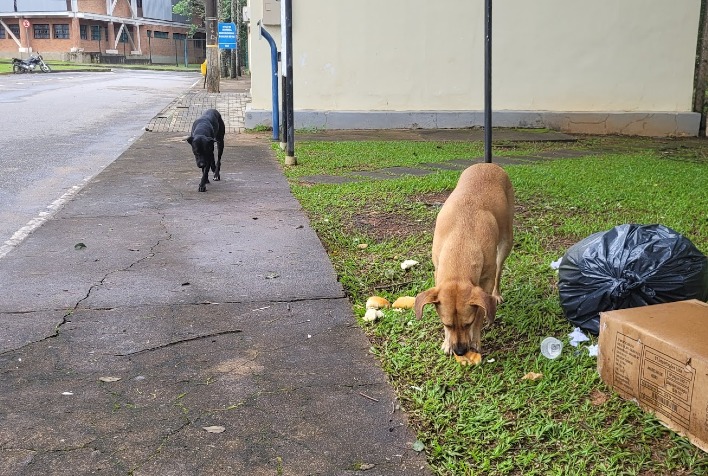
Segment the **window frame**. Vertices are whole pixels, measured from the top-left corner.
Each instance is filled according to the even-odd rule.
[[[52,25],[53,39],[60,39],[58,40],[70,39],[70,25],[68,24],[57,23]]]
[[[51,39],[51,31],[50,24],[33,24],[33,39]],[[38,32],[40,34],[38,37]]]

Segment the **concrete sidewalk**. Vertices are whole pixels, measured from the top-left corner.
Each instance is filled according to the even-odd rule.
[[[221,181],[208,184],[206,193],[198,193],[199,172],[180,128],[211,104],[197,105],[200,91],[190,91],[162,113],[171,115],[167,132],[147,132],[52,218],[0,261],[0,475],[10,475],[342,475],[428,475],[424,455],[411,450],[416,436],[412,433],[390,387],[354,317],[326,253],[290,189],[272,153],[269,135],[227,134]],[[237,107],[241,92],[223,93],[227,111]],[[176,119],[177,109],[190,111]],[[176,106],[189,97],[186,109]]]

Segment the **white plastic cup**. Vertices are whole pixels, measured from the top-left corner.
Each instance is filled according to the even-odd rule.
[[[545,357],[549,359],[555,359],[560,356],[562,351],[563,345],[561,341],[553,337],[546,337],[541,343],[541,354]]]

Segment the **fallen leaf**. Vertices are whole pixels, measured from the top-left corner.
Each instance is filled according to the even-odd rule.
[[[368,246],[368,244],[364,243],[362,243],[358,245],[358,248],[361,249],[366,249]]]
[[[360,471],[364,471],[375,468],[375,464],[371,464],[363,463],[359,465],[359,469]]]
[[[121,377],[100,377],[99,380],[103,382],[108,382],[106,383],[115,382],[121,380]]]
[[[221,433],[225,431],[225,427],[221,426],[209,426],[205,427],[202,427],[204,430],[210,433]]]
[[[599,406],[604,404],[608,401],[609,397],[608,395],[598,390],[595,390],[591,393],[590,398],[591,404],[594,406]]]
[[[417,441],[413,444],[412,449],[417,452],[420,452],[424,450],[425,448],[425,446],[423,442],[419,440],[415,440]]]
[[[522,377],[522,380],[525,379],[534,381],[539,379],[543,377],[543,375],[542,373],[530,372],[528,373]]]
[[[86,245],[82,242],[78,242],[80,243],[75,244],[74,248],[77,250],[81,250],[86,248]]]
[[[265,276],[265,279],[274,279],[279,277],[281,276],[277,273],[270,273]]]

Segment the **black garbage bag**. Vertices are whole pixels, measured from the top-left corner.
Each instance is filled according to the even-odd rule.
[[[577,326],[595,335],[599,334],[599,312],[691,299],[708,300],[708,258],[697,249],[691,241],[669,228],[658,224],[650,225],[624,224],[605,232],[595,233],[571,247],[563,257],[559,267],[559,293],[562,308],[568,320]]]

